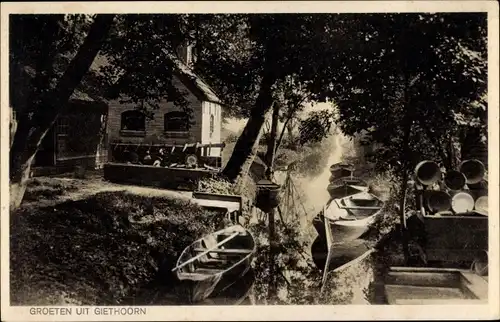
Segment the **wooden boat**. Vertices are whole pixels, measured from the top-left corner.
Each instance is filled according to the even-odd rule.
[[[194,303],[199,302],[207,298],[212,294],[218,294],[232,285],[250,269],[251,261],[256,250],[256,245],[253,237],[250,232],[239,225],[231,226],[208,235],[195,241],[183,251],[172,271],[175,272],[178,279],[182,284],[187,294],[184,294],[190,303]]]
[[[330,181],[333,181],[340,178],[345,177],[349,177],[353,176],[354,172],[354,168],[352,165],[344,163],[337,163],[330,166],[330,170],[331,174]]]
[[[235,224],[240,224],[240,220],[242,212],[243,206],[243,200],[240,195],[236,195],[218,194],[195,191],[192,194],[192,202],[197,204],[203,208],[210,210],[219,212],[230,220]]]
[[[322,271],[326,268],[325,267],[328,255],[328,248],[327,241],[325,236],[320,235],[316,237],[311,245],[311,253],[313,261],[317,268]]]
[[[369,188],[368,184],[363,180],[359,178],[353,177],[346,177],[344,178],[336,179],[328,185],[327,189],[332,199],[333,198],[340,198],[359,193],[360,192],[368,192]]]
[[[366,217],[371,215],[383,205],[383,202],[372,194],[365,192],[360,193],[344,198],[338,200],[338,203],[342,206],[346,208],[348,212],[357,217]]]
[[[255,273],[254,269],[250,268],[247,272],[232,285],[221,292],[217,294],[212,293],[212,295],[203,301],[198,304],[202,305],[243,305],[243,303],[249,296],[253,288],[255,280]]]
[[[321,236],[325,236],[326,232],[325,233],[324,217],[323,212],[319,212],[313,219],[312,222],[313,226],[320,237]]]
[[[371,304],[410,305],[436,305],[449,304],[453,305],[462,304],[468,305],[473,304],[483,304],[488,303],[488,277],[479,275],[468,270],[444,268],[402,267],[390,267],[387,273],[377,279],[374,299]]]
[[[374,195],[366,192],[362,192],[355,195],[343,198],[332,200],[324,212],[325,219],[330,225],[333,242],[336,243],[351,241],[358,238],[366,232],[368,228],[382,208],[384,203]]]

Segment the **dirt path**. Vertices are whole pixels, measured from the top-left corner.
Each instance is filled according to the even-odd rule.
[[[189,200],[192,198],[192,192],[188,191],[178,191],[148,187],[144,187],[129,185],[123,185],[107,182],[98,176],[94,176],[88,179],[79,179],[67,177],[38,177],[32,180],[36,183],[28,186],[27,194],[31,191],[51,191],[57,190],[61,191],[59,195],[49,198],[34,200],[25,200],[22,206],[49,206],[72,200],[72,201],[84,199],[88,197],[102,192],[125,191],[138,195],[149,196],[161,196]]]

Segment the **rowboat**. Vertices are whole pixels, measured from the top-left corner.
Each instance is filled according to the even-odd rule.
[[[338,204],[349,212],[353,215],[357,217],[366,217],[371,215],[383,205],[383,202],[371,193],[363,192],[357,194],[340,199],[336,200]]]
[[[205,236],[195,241],[183,251],[177,261],[176,266],[172,270],[186,291],[187,300],[191,303],[196,303],[204,300],[213,294],[218,294],[232,285],[249,270],[253,256],[256,250],[256,245],[253,237],[248,230],[239,225],[234,225]]]
[[[203,305],[243,305],[243,302],[249,297],[254,285],[255,279],[255,272],[251,267],[244,275],[235,282],[232,286],[227,288],[223,291],[217,294],[212,293],[212,295],[203,301],[198,304]]]
[[[346,177],[338,179],[333,181],[328,185],[327,189],[332,199],[333,198],[340,198],[359,193],[360,192],[368,192],[369,188],[368,184],[363,180],[359,178],[353,177]]]
[[[326,233],[325,231],[325,227],[324,220],[323,212],[319,212],[313,219],[312,222],[313,226],[318,234],[320,236],[324,237]]]
[[[338,178],[353,176],[354,171],[354,167],[352,165],[344,163],[337,163],[330,166],[330,172],[331,174],[330,181],[334,181],[336,179],[340,179]]]
[[[384,203],[374,195],[367,192],[361,192],[357,194],[343,198],[333,199],[324,210],[324,218],[329,224],[331,230],[332,242],[337,243],[351,241],[358,238],[365,233],[370,225],[381,210]]]

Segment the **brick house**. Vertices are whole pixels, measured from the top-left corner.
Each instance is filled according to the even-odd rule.
[[[142,157],[146,151],[156,152],[159,146],[169,147],[173,145],[197,144],[208,145],[209,148],[200,149],[201,156],[210,160],[210,164],[221,165],[221,147],[222,103],[210,86],[191,70],[190,66],[193,60],[192,46],[180,46],[177,52],[178,58],[172,57],[179,71],[173,77],[173,83],[180,91],[184,92],[192,110],[192,119],[188,120],[186,113],[169,100],[161,101],[159,110],[155,110],[155,117],[151,119],[130,104],[121,103],[120,98],[111,100],[103,98],[98,89],[91,89],[94,85],[86,86],[84,90],[76,90],[69,102],[45,137],[35,157],[33,168],[34,175],[56,173],[71,171],[77,166],[83,166],[87,168],[101,168],[107,161],[123,162],[120,157],[124,151],[133,150]],[[95,74],[106,60],[98,56],[90,68]],[[88,75],[83,81],[88,81]]]
[[[182,46],[178,51],[179,59],[173,59],[178,71],[173,76],[172,82],[177,89],[186,94],[185,98],[189,103],[189,107],[192,111],[192,118],[180,107],[175,105],[173,101],[164,100],[159,103],[159,109],[155,110],[153,118],[149,118],[132,103],[122,103],[117,100],[108,102],[109,111],[106,131],[109,143],[109,152],[110,160],[116,162],[130,161],[123,158],[123,150],[134,150],[141,161],[146,153],[163,146],[170,151],[171,146],[180,146],[188,144],[216,145],[221,143],[222,110],[222,102],[206,82],[192,71],[190,67],[192,60],[192,46]],[[212,147],[201,150],[201,156],[214,160],[216,164],[221,165],[222,147]]]

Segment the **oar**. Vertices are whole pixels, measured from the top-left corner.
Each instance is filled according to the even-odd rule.
[[[177,266],[172,269],[172,273],[173,272],[181,268],[207,254],[216,249],[223,244],[237,236],[240,233],[238,232],[233,233],[233,234],[217,244],[211,248],[198,255]]]

